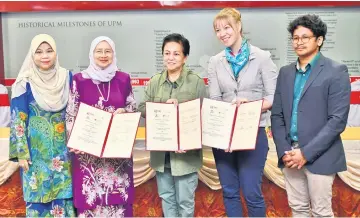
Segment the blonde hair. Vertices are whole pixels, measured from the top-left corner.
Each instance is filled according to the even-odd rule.
[[[214,30],[216,29],[216,25],[219,20],[223,20],[227,21],[228,24],[234,29],[235,29],[231,21],[231,20],[235,21],[236,24],[240,23],[241,25],[241,14],[237,9],[233,8],[224,8],[216,15],[213,22],[213,26]],[[242,28],[241,27],[240,33],[242,32]]]

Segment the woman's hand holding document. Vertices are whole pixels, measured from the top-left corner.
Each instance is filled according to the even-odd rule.
[[[131,157],[133,147],[140,118],[140,113],[129,113],[113,114],[82,103],[81,102],[79,109],[67,146],[70,148],[99,157],[110,158],[127,158]]]
[[[243,103],[238,105],[225,102],[207,99],[204,99],[202,107],[202,137],[203,145],[226,150],[246,150],[255,149],[256,140],[257,136],[263,100]]]
[[[196,99],[191,101],[185,102],[177,105],[171,104],[146,102],[146,149],[154,151],[182,151],[198,149],[202,149],[201,138],[201,112],[200,99]]]

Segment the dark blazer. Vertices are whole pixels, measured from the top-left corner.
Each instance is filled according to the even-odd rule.
[[[321,55],[313,68],[303,90],[298,107],[298,132],[299,146],[307,161],[306,168],[312,173],[325,175],[347,170],[344,149],[340,135],[345,129],[349,112],[350,104],[350,95],[351,91],[348,70],[346,65],[338,63]],[[281,168],[285,166],[282,160],[285,151],[291,150],[290,128],[293,99],[293,93],[296,68],[296,62],[280,68],[272,109],[271,120],[271,126],[279,160],[277,165]]]

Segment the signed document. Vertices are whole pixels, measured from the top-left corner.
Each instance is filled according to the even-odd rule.
[[[178,137],[177,114],[177,109],[174,104],[173,104],[147,102],[146,103],[146,150],[155,151],[178,151]]]
[[[199,98],[194,100],[190,101],[179,104],[178,108],[179,112],[179,144],[180,150],[193,150],[202,148],[201,127],[201,103]]]
[[[100,157],[101,155],[104,142],[112,116],[112,114],[102,110],[93,107],[83,103],[80,103],[79,109],[74,124],[67,146],[74,149],[93,155]]]
[[[200,109],[201,111],[200,99],[196,99],[194,100],[182,103],[177,106],[173,104],[146,102],[146,149],[156,151],[166,151],[189,150],[202,149],[201,134],[201,116]]]
[[[131,158],[133,148],[140,119],[141,113],[137,112],[135,113],[128,113],[118,114],[114,115],[112,120],[111,127],[109,131],[104,150],[103,151],[102,157],[111,158]]]
[[[202,141],[204,145],[211,147],[222,149],[228,149],[230,144],[233,126],[236,109],[236,105],[230,103],[208,99],[204,97],[202,108]]]
[[[233,133],[230,150],[251,150],[255,149],[256,142],[258,133],[259,124],[261,116],[261,111],[263,103],[263,100],[254,101],[242,104],[237,108],[237,111]]]
[[[140,113],[128,113],[113,115],[113,114],[88,105],[83,103],[80,103],[79,109],[67,146],[74,149],[99,157],[126,158],[130,158],[140,117]]]

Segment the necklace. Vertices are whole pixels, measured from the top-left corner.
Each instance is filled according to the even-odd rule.
[[[111,85],[109,80],[108,85],[109,83],[108,88],[108,92],[107,99],[104,98],[104,96],[101,91],[98,84],[96,84],[99,92],[101,96],[100,99],[102,101],[107,102],[109,99],[110,93],[110,89]],[[104,89],[104,84],[103,87]],[[105,90],[104,91],[105,93]]]

